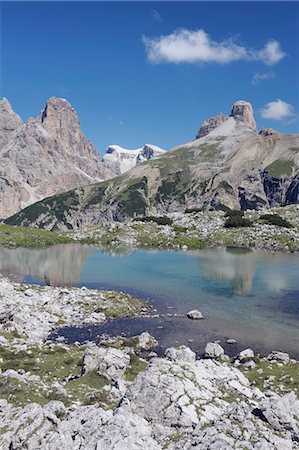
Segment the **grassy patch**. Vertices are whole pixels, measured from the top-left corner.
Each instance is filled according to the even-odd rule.
[[[45,247],[56,244],[61,244],[73,242],[73,240],[68,237],[60,235],[54,232],[44,230],[36,228],[13,226],[4,224],[0,224],[0,245],[6,247],[16,247],[39,248]]]
[[[143,360],[137,356],[133,354],[131,355],[130,356],[130,364],[125,373],[125,378],[129,381],[134,381],[134,380],[138,374],[146,369],[147,365],[146,361]]]
[[[106,403],[109,408],[109,403],[107,396],[101,389],[108,384],[108,380],[94,371],[81,376],[82,370],[82,361],[84,352],[84,348],[75,346],[56,346],[52,348],[48,345],[41,348],[30,346],[28,351],[14,351],[11,349],[0,347],[0,367],[2,371],[0,378],[0,398],[4,398],[13,403],[19,406],[24,406],[32,401],[42,405],[46,403],[50,400],[61,400],[67,407],[73,403],[89,404],[97,402]],[[3,373],[7,369],[12,369],[20,373],[24,371],[40,377],[40,381],[31,381],[27,382],[13,378],[4,377]],[[53,386],[53,383],[58,383],[65,391]]]
[[[172,225],[173,221],[172,219],[164,216],[160,217],[152,216],[148,216],[140,218],[135,218],[133,221],[149,222],[153,222],[158,224],[159,225]]]
[[[252,225],[251,221],[245,218],[244,217],[244,211],[232,210],[231,211],[227,211],[226,216],[225,214],[226,220],[223,227],[228,228],[250,227]]]
[[[291,176],[293,172],[293,170],[294,165],[293,161],[281,160],[276,160],[268,166],[265,169],[269,172],[270,176],[277,177],[284,176],[282,175]]]
[[[182,437],[180,433],[173,433],[165,438],[164,441],[163,445],[162,450],[166,450],[170,445],[170,444],[174,444],[178,442],[182,439]]]
[[[260,220],[264,221],[262,222],[264,223],[281,227],[292,228],[292,224],[288,221],[284,219],[280,216],[277,214],[265,214],[260,216]]]
[[[262,391],[269,388],[269,387],[280,395],[293,391],[298,394],[299,386],[299,365],[290,363],[288,364],[283,364],[279,365],[275,362],[271,364],[270,361],[263,361],[255,358],[256,366],[254,369],[246,370],[242,365],[238,367],[244,373],[251,383],[258,387]],[[262,369],[262,373],[258,372]],[[265,384],[265,380],[267,380]]]

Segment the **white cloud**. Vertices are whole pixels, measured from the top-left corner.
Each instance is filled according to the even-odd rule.
[[[273,65],[277,63],[287,55],[285,53],[281,51],[279,42],[274,40],[272,40],[267,42],[264,48],[257,52],[257,59],[261,60],[263,62],[267,65]]]
[[[279,99],[268,103],[260,110],[262,118],[276,120],[283,120],[289,117],[293,117],[296,115],[293,106]]]
[[[186,29],[180,29],[170,34],[154,38],[143,37],[143,42],[145,46],[148,60],[153,63],[160,63],[164,62],[169,63],[217,63],[224,64],[240,60],[252,61],[257,60],[269,65],[277,64],[285,55],[280,49],[280,44],[276,41],[269,41],[262,49],[254,50],[238,44],[232,39],[223,40],[218,42],[214,40],[202,29],[195,31],[190,31]]]
[[[262,81],[263,81],[267,80],[272,79],[275,77],[275,73],[270,71],[271,72],[265,72],[263,73],[259,72],[255,72],[253,77],[251,81],[252,85],[256,86],[257,85]]]
[[[162,20],[162,18],[159,12],[155,9],[153,9],[152,11],[151,9],[151,14],[153,19],[158,22],[161,22]]]

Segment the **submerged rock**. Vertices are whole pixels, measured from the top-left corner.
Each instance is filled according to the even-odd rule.
[[[187,313],[187,317],[190,319],[197,320],[203,319],[204,317],[202,313],[198,310],[194,309],[196,310],[192,310]]]

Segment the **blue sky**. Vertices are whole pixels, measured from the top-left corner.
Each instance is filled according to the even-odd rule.
[[[299,76],[299,2],[82,2],[1,2],[1,29],[2,51],[1,71],[2,79],[0,95],[7,97],[24,120],[37,115],[49,96],[65,97],[78,112],[83,130],[102,154],[108,144],[118,144],[128,148],[135,148],[151,142],[167,149],[193,139],[202,120],[219,113],[229,113],[232,103],[240,98],[253,103],[258,127],[272,127],[284,132],[298,132],[299,96],[298,80]]]

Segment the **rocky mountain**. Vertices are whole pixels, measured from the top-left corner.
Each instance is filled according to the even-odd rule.
[[[165,154],[165,150],[164,150],[159,147],[147,143],[144,147],[133,150],[126,149],[117,145],[111,145],[106,148],[106,153],[103,157],[103,161],[105,166],[115,174],[120,175],[131,169],[141,162],[159,157]]]
[[[57,193],[80,186],[111,178],[113,174],[104,167],[95,148],[81,131],[79,119],[75,111],[65,99],[53,97],[47,101],[44,109],[36,119],[29,119],[27,123],[23,123],[19,116],[12,109],[7,99],[1,99],[0,104],[0,217],[4,218],[39,200]]]
[[[255,209],[299,202],[299,135],[285,135],[269,129],[256,130],[252,107],[248,102],[238,101],[232,107],[231,115],[223,120],[209,120],[204,123],[198,135],[203,135],[193,141],[177,147],[159,158],[146,161],[117,178],[90,186],[83,187],[39,202],[7,220],[7,223],[39,226],[51,229],[61,229],[72,228],[99,223],[110,220],[123,220],[128,217],[166,214],[170,212],[183,211],[187,208],[214,209]]]

